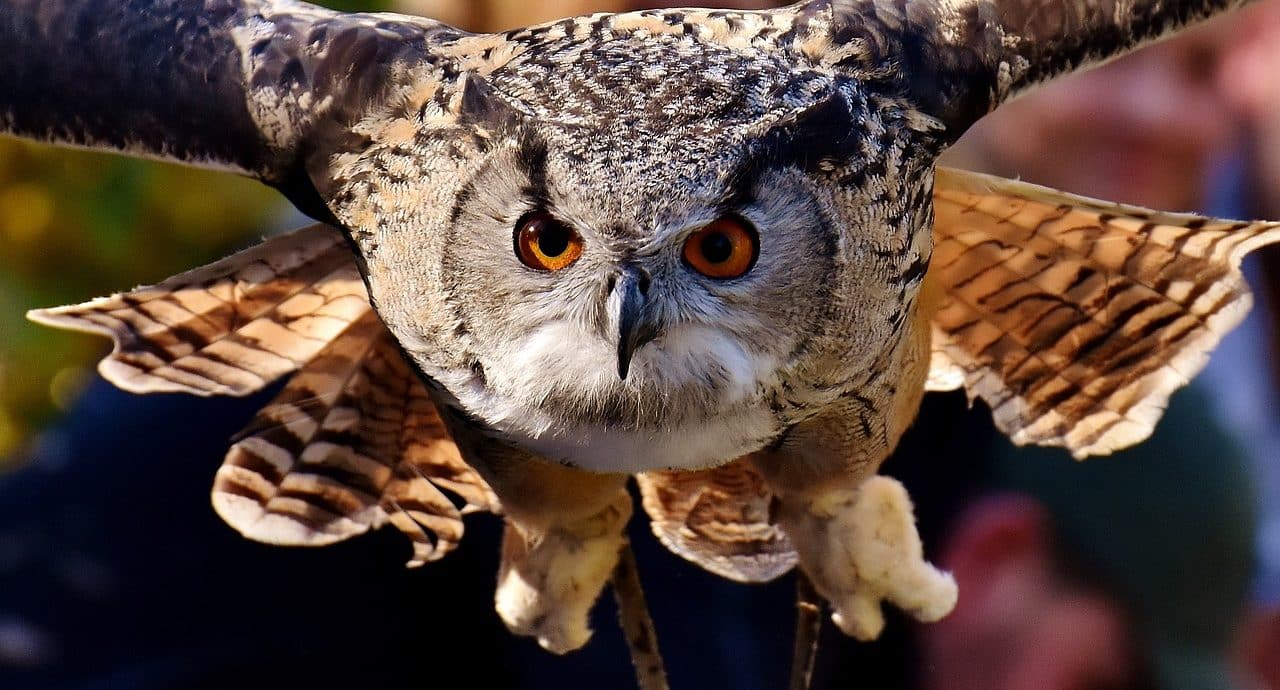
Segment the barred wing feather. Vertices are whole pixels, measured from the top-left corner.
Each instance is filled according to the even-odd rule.
[[[34,310],[27,315],[31,320],[55,327],[107,335],[115,341],[114,351],[98,367],[104,377],[121,388],[135,393],[178,392],[201,395],[249,395],[302,366],[350,323],[371,311],[364,286],[345,240],[335,228],[317,225],[269,240],[217,262],[132,291],[71,306]]]
[[[116,342],[113,353],[99,364],[104,377],[122,388],[136,393],[181,392],[202,395],[248,395],[291,373],[298,372],[240,436],[217,474],[213,495],[214,507],[229,524],[249,538],[278,544],[325,545],[391,522],[413,540],[412,566],[437,559],[454,548],[462,535],[462,515],[476,511],[500,512],[498,501],[483,480],[462,460],[422,382],[409,367],[373,309],[349,248],[338,229],[319,225],[276,238],[212,264],[146,287],[79,305],[32,311],[29,318],[48,325],[108,335]]]
[[[456,547],[463,534],[462,514],[482,510],[498,513],[498,502],[482,479],[462,461],[420,379],[411,371],[380,320],[371,310],[354,323],[290,380],[280,395],[260,412],[231,449],[214,482],[213,503],[223,519],[248,538],[283,545],[323,545],[349,538],[389,522],[411,538],[414,550],[410,567],[438,559]]]
[[[1250,293],[1238,267],[1246,253],[1280,239],[1280,226],[1274,223],[1224,221],[1187,214],[1170,214],[1094,200],[1024,183],[965,172],[939,169],[934,189],[935,245],[928,281],[939,299],[933,319],[933,354],[928,388],[946,390],[962,387],[991,406],[996,425],[1016,443],[1065,447],[1078,458],[1110,453],[1148,438],[1166,406],[1169,396],[1198,373],[1222,336],[1240,322],[1250,305]]]
[[[745,459],[710,469],[688,472],[651,472],[637,475],[645,510],[650,515],[653,532],[669,550],[713,573],[738,582],[764,582],[773,580],[791,570],[797,562],[797,556],[788,538],[771,518],[772,496],[761,477]]]

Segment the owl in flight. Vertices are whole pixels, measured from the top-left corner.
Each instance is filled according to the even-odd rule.
[[[459,542],[467,512],[502,512],[507,524],[496,606],[509,628],[561,653],[588,641],[587,613],[614,569],[632,507],[626,484],[635,475],[656,535],[673,551],[724,577],[761,582],[802,567],[847,633],[867,640],[879,634],[885,600],[926,621],[948,614],[957,596],[953,580],[924,561],[906,491],[876,471],[910,423],[926,390],[967,389],[1016,442],[1063,446],[1079,457],[1108,453],[1147,437],[1173,391],[1198,371],[1218,339],[1242,317],[1250,297],[1237,267],[1246,252],[1280,238],[1276,224],[1229,222],[1122,206],[936,166],[936,158],[985,112],[1043,81],[1105,60],[1240,3],[1234,0],[813,0],[768,11],[673,10],[581,17],[494,35],[469,34],[427,19],[385,14],[343,14],[292,0],[0,0],[0,130],[21,137],[221,168],[265,181],[320,223],[159,284],[74,306],[32,312],[38,322],[111,335],[117,346],[100,371],[128,391],[244,396],[292,374],[279,395],[236,440],[214,482],[214,508],[246,537],[281,544],[325,545],[391,523],[413,539],[413,565],[439,558]]]

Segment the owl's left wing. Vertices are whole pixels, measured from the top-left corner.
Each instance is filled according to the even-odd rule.
[[[1192,215],[1163,213],[1080,197],[1029,184],[955,170],[939,169],[934,192],[935,246],[925,292],[935,294],[930,390],[962,388],[989,403],[997,426],[1017,443],[1062,446],[1079,458],[1110,453],[1149,437],[1171,394],[1198,373],[1221,337],[1243,319],[1252,298],[1238,266],[1247,252],[1280,240],[1280,223],[1224,221]]]
[[[952,142],[987,112],[1023,92],[1057,76],[1093,66],[1244,3],[1249,0],[947,0],[805,0],[788,9],[831,43],[801,33],[797,47],[806,55],[815,55],[836,67],[861,65],[864,77],[867,63],[881,67],[882,78],[898,80],[898,90],[941,124]]]
[[[744,459],[714,468],[689,472],[650,472],[637,475],[645,510],[650,516],[652,529],[661,542],[674,553],[717,575],[740,582],[767,582],[783,575],[796,565],[797,555],[788,538],[771,517],[773,497],[762,478]]]

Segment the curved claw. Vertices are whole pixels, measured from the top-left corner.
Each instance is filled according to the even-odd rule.
[[[922,622],[935,622],[953,611],[959,593],[953,577],[926,562],[915,524],[911,501],[903,485],[890,477],[874,476],[857,488],[831,491],[803,506],[785,506],[779,520],[799,551],[800,562],[819,593],[833,605],[833,622],[849,636],[866,641],[877,638],[885,625],[880,603],[885,600],[898,606]]]
[[[503,555],[495,601],[497,613],[513,633],[536,638],[540,646],[554,654],[564,654],[582,648],[591,637],[588,619],[591,608],[599,597],[617,564],[624,541],[623,529],[632,512],[631,497],[622,490],[614,502],[600,513],[574,524],[556,526],[540,533],[522,531],[516,524],[508,522],[503,545]]]

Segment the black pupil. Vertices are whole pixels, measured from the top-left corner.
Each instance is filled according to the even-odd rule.
[[[708,261],[714,264],[723,263],[732,257],[734,248],[732,240],[723,233],[716,232],[705,235],[701,241],[700,247],[703,257]]]
[[[559,257],[568,250],[571,240],[570,232],[563,226],[556,223],[543,222],[536,223],[534,230],[537,234],[537,244],[540,251],[546,256],[552,258]]]

